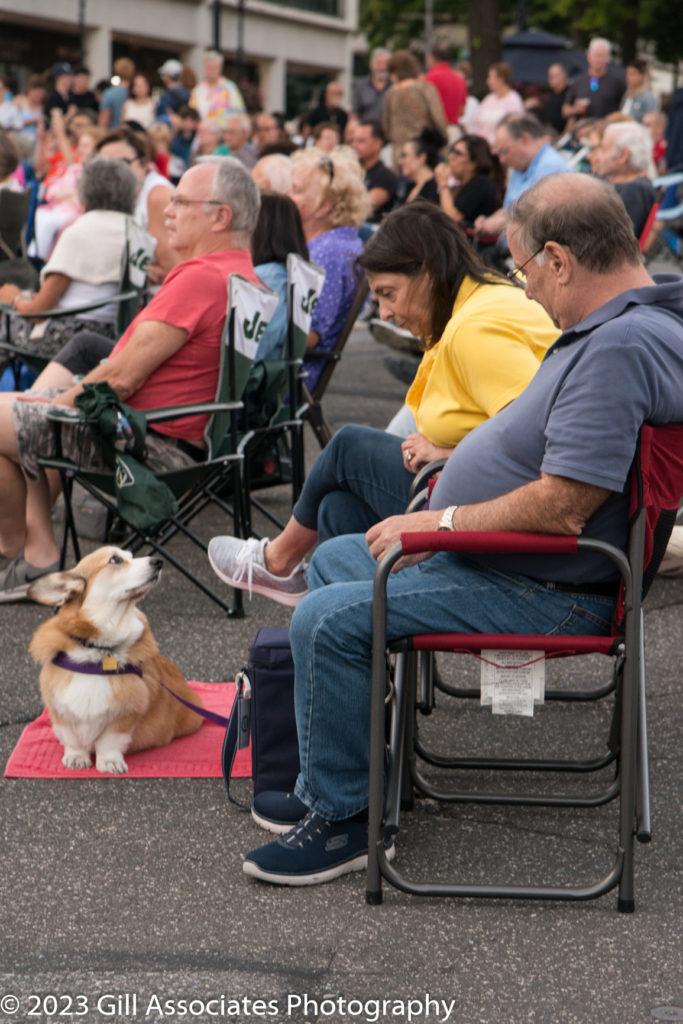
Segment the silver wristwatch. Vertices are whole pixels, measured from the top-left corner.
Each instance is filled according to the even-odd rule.
[[[455,513],[460,506],[454,505],[446,508],[443,512],[438,524],[438,530],[454,530],[455,528],[453,522]]]

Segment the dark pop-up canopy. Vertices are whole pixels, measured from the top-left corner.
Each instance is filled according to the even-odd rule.
[[[547,80],[547,68],[554,63],[564,64],[570,79],[586,69],[586,55],[581,51],[572,48],[566,38],[540,30],[529,29],[503,39],[503,60],[512,67],[514,81],[521,83],[545,84]]]

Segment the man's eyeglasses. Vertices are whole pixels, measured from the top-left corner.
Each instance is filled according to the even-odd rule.
[[[518,281],[526,268],[534,259],[544,251],[545,243],[520,266],[506,273],[507,278],[512,281]]]
[[[334,165],[332,160],[328,157],[322,157],[319,162],[319,166],[326,170],[329,175],[330,184],[334,179]]]
[[[170,205],[177,208],[181,208],[196,204],[207,205],[225,205],[222,201],[215,199],[190,199],[183,196],[173,195],[169,201]]]

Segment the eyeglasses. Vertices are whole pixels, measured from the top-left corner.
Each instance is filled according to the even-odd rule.
[[[546,242],[541,247],[520,266],[506,273],[507,278],[512,281],[518,281],[520,276],[529,263],[530,263],[539,255],[543,252]]]
[[[137,156],[133,158],[126,158],[124,157],[120,158],[126,165],[130,166],[137,162],[142,158]]]
[[[468,153],[469,152],[454,148],[450,150],[450,155],[455,156],[464,157],[468,157]]]
[[[330,184],[334,179],[334,165],[332,160],[328,157],[322,157],[319,162],[319,166],[325,170],[326,170],[329,175]]]
[[[177,208],[183,208],[194,204],[209,205],[225,205],[222,201],[215,199],[190,199],[183,196],[173,195],[169,201],[170,205]]]

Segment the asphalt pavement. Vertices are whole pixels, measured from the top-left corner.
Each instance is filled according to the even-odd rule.
[[[653,1020],[683,1020],[681,965],[681,703],[680,698],[683,580],[657,580],[645,607],[654,841],[636,849],[636,912],[618,915],[615,892],[586,903],[419,899],[386,888],[383,906],[366,906],[363,875],[354,874],[325,886],[288,890],[255,883],[241,873],[241,855],[265,839],[249,817],[226,804],[220,780],[1,780],[2,875],[0,881],[0,1023],[35,1021],[204,1022],[453,1022],[457,1024],[641,1024]],[[590,810],[449,806],[419,801],[398,836],[396,865],[416,879],[585,882],[607,872],[616,845],[616,805]],[[191,678],[223,682],[241,666],[258,627],[287,624],[288,610],[258,597],[247,603],[245,619],[230,620],[171,568],[144,604],[161,648]],[[440,705],[422,727],[435,746],[475,754],[491,748],[528,756],[534,751],[603,751],[610,708],[545,706],[530,720],[493,718],[484,708]],[[401,402],[402,388],[384,369],[382,350],[361,326],[354,331],[324,405],[335,428],[348,420],[383,427]],[[0,764],[4,765],[24,726],[40,712],[38,674],[27,653],[30,636],[47,611],[31,604],[1,607]],[[591,658],[550,665],[549,677],[563,682],[603,680],[607,663]],[[443,678],[476,680],[477,665],[442,658]],[[212,578],[201,554],[181,539],[176,547],[208,583]],[[205,539],[227,528],[220,513],[207,513],[199,529]],[[266,497],[273,510],[287,512],[287,492],[281,488]],[[317,445],[309,433],[306,452],[312,459]]]

